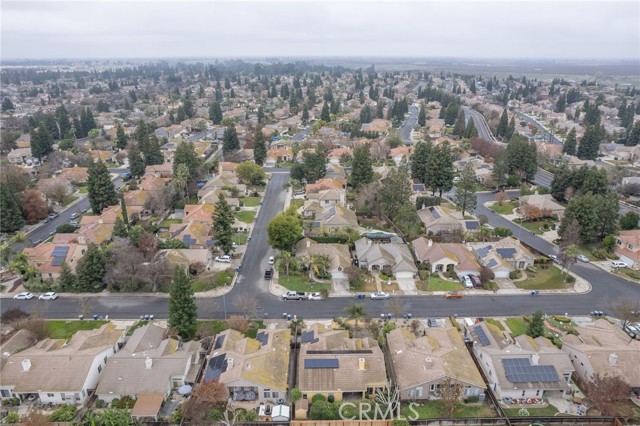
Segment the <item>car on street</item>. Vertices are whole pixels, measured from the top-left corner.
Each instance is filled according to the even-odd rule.
[[[317,292],[313,292],[308,295],[308,300],[313,300],[311,301],[319,300],[323,300],[321,293]]]
[[[230,255],[224,255],[220,256],[216,256],[215,259],[216,262],[227,263],[231,263],[231,259]]]
[[[53,292],[48,292],[40,295],[38,299],[41,300],[56,300],[58,297],[57,293]]]
[[[589,258],[584,255],[578,255],[576,259],[582,262],[587,263],[589,262]]]
[[[48,215],[48,216],[50,220],[52,220],[59,216],[59,214],[54,212]]]
[[[82,213],[86,213],[88,210],[88,208],[83,208],[81,211]]]
[[[373,300],[380,300],[389,299],[390,297],[391,296],[387,293],[383,292],[374,292],[376,293],[371,293],[370,298]]]
[[[70,216],[71,219],[75,219],[78,218],[79,214],[77,213],[72,213]]]
[[[264,277],[267,280],[271,280],[273,275],[273,269],[274,268],[270,267],[265,270]]]
[[[558,258],[556,255],[552,254],[548,255],[548,258],[555,262],[557,262]]]
[[[35,247],[39,245],[42,241],[40,240],[35,240],[34,242],[33,240],[32,247]]]
[[[275,262],[274,256],[270,256],[268,262],[269,265],[273,265]]]
[[[635,339],[639,336],[640,336],[640,329],[639,329],[632,325],[628,324],[623,326],[623,331],[632,338]]]
[[[462,298],[462,294],[460,292],[454,291],[450,291],[446,293],[445,294],[445,298],[450,299],[458,299]]]
[[[282,296],[283,300],[302,300],[306,299],[306,295],[304,292],[288,291]]]
[[[496,194],[503,191],[503,189],[499,188],[495,188],[491,190],[492,194]]]
[[[593,311],[589,314],[592,316],[597,317],[602,317],[606,316],[606,313],[603,311]]]
[[[23,292],[16,294],[13,298],[17,300],[30,300],[34,297],[32,293],[28,292]]]
[[[629,266],[624,262],[615,260],[617,261],[611,261],[611,267],[614,269],[622,268],[626,268]]]

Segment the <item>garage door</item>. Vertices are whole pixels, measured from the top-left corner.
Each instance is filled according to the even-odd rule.
[[[624,255],[621,255],[619,260],[633,267],[635,262],[634,261],[634,260]]]
[[[509,271],[494,271],[495,277],[496,278],[509,278]]]

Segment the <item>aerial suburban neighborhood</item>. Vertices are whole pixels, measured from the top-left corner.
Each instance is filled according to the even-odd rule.
[[[438,424],[543,425],[616,425],[640,423],[640,59],[637,51],[618,61],[518,59],[436,59],[436,53],[394,54],[285,55],[174,54],[161,49],[144,55],[40,54],[25,50],[25,55],[2,56],[0,174],[0,424],[47,425],[185,425],[398,426]],[[8,46],[21,45],[9,26]],[[281,2],[267,0],[261,7],[281,8]],[[97,4],[79,2],[89,12]],[[132,17],[142,13],[133,2]],[[483,2],[497,12],[498,3]]]

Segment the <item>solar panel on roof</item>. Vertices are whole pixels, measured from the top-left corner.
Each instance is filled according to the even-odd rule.
[[[304,359],[304,369],[320,369],[339,368],[339,359]]]
[[[226,354],[222,354],[214,357],[209,360],[204,376],[204,381],[218,380],[222,373],[226,372],[228,364],[226,358]]]
[[[66,256],[69,250],[69,247],[67,246],[59,246],[55,247],[52,253],[52,256]]]
[[[558,382],[559,380],[555,367],[551,365],[531,365],[529,358],[513,358],[511,359],[503,359],[502,361],[505,372],[506,378],[512,383],[543,382]]]
[[[466,220],[465,225],[468,230],[474,230],[479,228],[480,226],[479,222],[477,221],[467,221]]]
[[[477,252],[479,257],[483,258],[486,257],[489,252],[492,248],[491,244],[487,246],[483,247],[477,249],[476,252]]]
[[[312,227],[315,227],[316,228],[321,226],[321,222],[319,221],[315,221],[314,223],[313,221]]]
[[[301,343],[308,343],[313,341],[314,339],[314,331],[312,330],[310,331],[306,331],[302,332],[301,339]]]
[[[498,264],[496,260],[495,259],[491,259],[487,264],[486,267],[490,268],[497,265]]]
[[[190,234],[185,234],[183,237],[183,242],[188,243],[186,244],[192,245],[196,243],[196,239],[192,238]]]
[[[217,337],[214,346],[213,350],[221,348],[223,344],[225,336],[223,335]]]
[[[490,341],[484,330],[481,326],[477,326],[474,330],[476,335],[477,335],[478,339],[483,346],[488,346],[490,345]]]
[[[432,215],[435,219],[439,219],[441,217],[440,215],[434,207],[429,207],[429,210]]]
[[[325,215],[325,219],[327,219],[335,215],[336,214],[336,210],[335,206],[330,208],[329,209]]]
[[[263,332],[259,332],[256,337],[256,341],[257,339],[261,344],[261,346],[263,346],[267,345],[269,336],[268,335],[268,334]]]
[[[497,248],[496,251],[501,258],[506,259],[512,259],[513,257],[516,253],[516,249],[514,248]]]

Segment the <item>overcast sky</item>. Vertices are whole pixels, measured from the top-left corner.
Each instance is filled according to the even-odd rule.
[[[636,0],[622,1],[466,1],[396,1],[392,2],[292,1],[111,1],[101,0],[57,1],[1,0],[1,55],[3,59],[26,58],[88,58],[306,56],[377,56],[512,58],[557,58],[640,59],[640,2]]]

